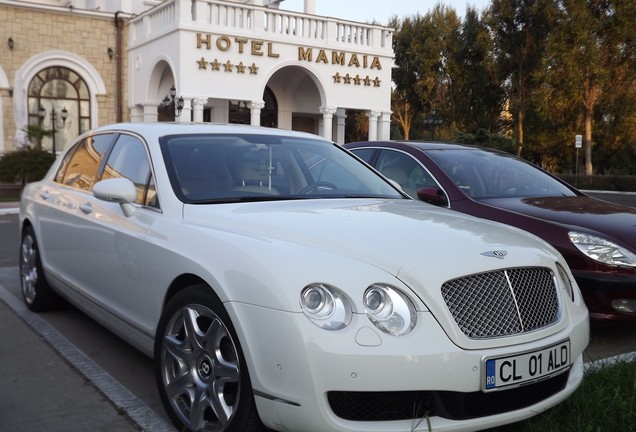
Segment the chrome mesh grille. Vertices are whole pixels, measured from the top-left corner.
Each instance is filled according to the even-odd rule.
[[[452,280],[442,284],[442,295],[456,322],[466,336],[472,339],[494,338],[529,332],[548,326],[556,322],[559,317],[559,306],[554,276],[551,270],[544,268],[515,268],[473,275]]]

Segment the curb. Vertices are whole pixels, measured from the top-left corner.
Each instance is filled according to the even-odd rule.
[[[636,363],[636,352],[630,352],[606,358],[588,362],[584,364],[584,370],[585,374],[597,371],[607,367],[611,367],[619,363]]]
[[[0,208],[0,215],[7,215],[18,214],[19,212],[19,208]]]

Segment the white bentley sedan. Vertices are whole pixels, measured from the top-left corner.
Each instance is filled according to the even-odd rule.
[[[479,430],[525,419],[561,402],[575,391],[583,376],[582,355],[589,338],[588,313],[566,262],[550,245],[524,231],[414,201],[342,147],[308,134],[252,126],[163,124],[116,124],[83,134],[65,150],[42,181],[27,185],[22,196],[20,265],[22,292],[28,307],[39,312],[67,300],[154,359],[158,389],[166,411],[179,430],[200,431],[371,431]]]

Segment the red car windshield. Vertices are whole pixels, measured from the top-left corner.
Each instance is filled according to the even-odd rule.
[[[547,196],[577,196],[572,190],[540,169],[522,160],[510,155],[476,149],[472,150],[430,150],[425,153],[440,166],[451,180],[456,184],[468,195],[474,198],[528,197]]]

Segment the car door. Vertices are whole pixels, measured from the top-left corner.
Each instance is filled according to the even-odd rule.
[[[76,144],[67,152],[51,182],[45,183],[39,193],[37,204],[37,209],[41,248],[46,269],[50,276],[54,276],[53,282],[66,292],[73,286],[77,286],[77,265],[76,228],[78,221],[82,216],[80,205],[91,192],[92,185],[97,181],[99,167],[106,152],[115,137],[111,134],[102,134],[84,138]]]
[[[152,180],[150,162],[145,143],[138,137],[126,134],[120,134],[101,169],[101,179],[116,178],[127,178],[135,184],[138,193],[135,202],[139,209],[130,217],[126,217],[118,203],[104,201],[87,194],[80,205],[83,216],[76,226],[77,234],[76,241],[78,258],[78,278],[83,290],[91,300],[92,312],[100,318],[112,320],[112,313],[123,321],[111,323],[115,327],[140,320],[140,310],[145,303],[138,288],[143,285],[142,253],[144,240],[153,214],[158,214],[155,193]]]

